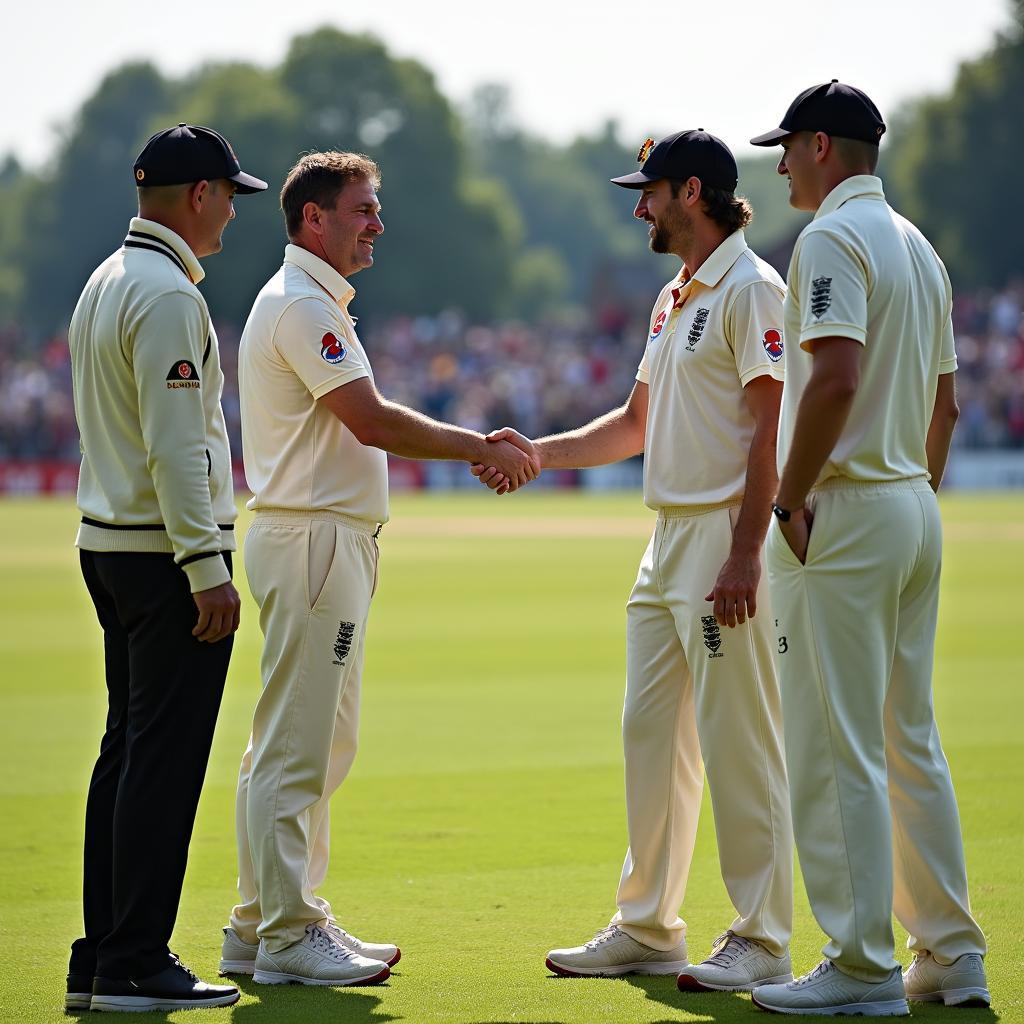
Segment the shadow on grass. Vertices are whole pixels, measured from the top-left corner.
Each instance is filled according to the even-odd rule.
[[[675,975],[663,976],[647,976],[631,975],[626,978],[629,984],[644,991],[647,999],[684,1013],[694,1020],[719,1021],[725,1022],[748,1019],[751,1013],[762,1015],[752,1004],[749,998],[734,992],[683,992],[678,989]]]
[[[750,1002],[749,997],[745,998],[738,993],[702,993],[682,992],[678,990],[675,975],[653,976],[627,975],[615,978],[604,978],[600,979],[562,976],[551,974],[546,980],[566,984],[594,984],[596,980],[604,984],[628,984],[643,991],[647,999],[686,1015],[684,1019],[690,1021],[730,1022],[750,1019],[750,1013],[761,1014]],[[650,1024],[678,1024],[679,1017],[655,1021]]]
[[[309,986],[300,984],[271,986],[257,984],[248,979],[233,978],[244,995],[259,1001],[236,1004],[230,1011],[232,1024],[286,1024],[300,1021],[304,1024],[317,1019],[334,1021],[340,1024],[383,1024],[403,1020],[401,1016],[394,1015],[380,1009],[384,993],[388,986],[356,987]]]

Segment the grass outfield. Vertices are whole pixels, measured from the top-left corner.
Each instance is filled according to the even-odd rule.
[[[209,1018],[248,1024],[333,1020],[354,1024],[414,1024],[658,1022],[764,1020],[745,996],[680,994],[672,979],[562,980],[549,977],[542,962],[546,948],[583,941],[609,920],[625,842],[619,722],[624,672],[624,604],[653,519],[635,495],[605,497],[528,492],[501,499],[488,495],[398,497],[382,540],[381,584],[370,621],[360,756],[333,806],[333,864],[325,891],[347,927],[362,936],[400,942],[404,955],[387,986],[358,989],[270,988],[243,982],[242,1002]],[[100,633],[78,572],[74,548],[75,511],[71,502],[8,501],[0,506],[0,893],[0,1021],[37,1022],[60,1020],[67,947],[80,928],[80,852],[85,788],[103,724]],[[988,968],[995,1012],[914,1008],[916,1019],[1024,1022],[1021,912],[1024,828],[1024,626],[1019,588],[1024,575],[1024,496],[952,497],[943,500],[947,542],[935,688],[938,715],[961,803],[974,907],[992,945]],[[258,622],[250,601],[243,616],[195,835],[174,947],[208,981],[216,974],[220,933],[234,897],[233,788],[258,686]],[[685,907],[692,958],[700,959],[731,916],[718,870],[707,800]],[[799,888],[793,960],[799,971],[816,964],[821,940]],[[178,1012],[159,1019],[197,1021]]]

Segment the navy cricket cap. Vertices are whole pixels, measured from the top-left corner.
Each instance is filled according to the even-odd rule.
[[[267,182],[241,171],[240,164],[231,146],[223,136],[209,128],[180,123],[175,127],[158,132],[150,137],[133,166],[136,183],[139,187],[160,186],[192,183],[204,180],[227,179],[235,183],[239,194],[251,194],[267,189]]]
[[[789,134],[800,131],[822,132],[831,136],[844,137],[878,145],[886,127],[878,108],[863,91],[834,79],[830,82],[814,86],[801,92],[791,104],[782,120],[780,127],[751,139],[750,144],[757,146],[775,146]]]
[[[733,192],[738,182],[738,169],[734,156],[724,142],[701,129],[682,131],[666,137],[655,144],[649,139],[642,146],[637,158],[642,164],[641,170],[609,180],[613,183],[625,188],[640,189],[651,182],[666,178],[680,180],[696,177],[706,186]]]

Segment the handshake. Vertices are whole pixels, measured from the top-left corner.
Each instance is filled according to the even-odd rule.
[[[486,436],[488,447],[487,460],[471,465],[471,471],[481,483],[500,494],[514,491],[537,478],[542,468],[540,451],[537,445],[513,429],[506,427],[492,432]]]

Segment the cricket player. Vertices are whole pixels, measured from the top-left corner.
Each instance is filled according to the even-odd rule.
[[[641,193],[633,215],[649,224],[652,250],[679,256],[683,267],[663,289],[653,309],[646,348],[627,404],[576,430],[531,442],[507,428],[491,436],[514,441],[539,457],[542,467],[563,468],[607,464],[644,452],[644,500],[659,516],[628,605],[627,674],[623,729],[629,846],[617,891],[618,913],[585,945],[549,951],[546,966],[560,975],[676,974],[680,989],[739,991],[763,982],[791,980],[792,842],[782,745],[780,700],[773,658],[775,631],[761,562],[776,483],[775,448],[783,366],[782,281],[746,244],[742,229],[751,218],[749,203],[735,195],[738,173],[733,155],[719,139],[702,130],[680,132],[641,148],[642,170],[611,180]],[[706,961],[690,966],[680,909],[689,875],[705,772],[709,780],[722,874],[737,914]],[[473,470],[487,483],[491,474],[480,465]]]
[[[203,295],[196,287],[205,275],[199,260],[222,250],[221,235],[234,215],[233,196],[266,190],[266,183],[243,172],[227,140],[211,129],[183,124],[152,135],[133,166],[140,208],[121,247],[93,272],[75,308],[69,332],[75,408],[83,452],[77,500],[82,516],[77,540],[83,574],[103,630],[108,704],[106,728],[89,787],[85,826],[84,899],[85,935],[72,944],[65,1005],[69,1010],[142,1011],[231,1005],[240,997],[236,987],[201,983],[168,949],[179,903],[189,844],[239,615],[240,599],[231,581],[235,510],[228,438],[221,406],[223,379],[216,336]]]
[[[290,171],[280,194],[288,238],[283,265],[258,294],[240,342],[239,375],[244,459],[254,519],[245,542],[246,573],[261,614],[263,691],[256,707],[250,743],[241,763],[237,801],[240,900],[224,930],[221,973],[253,974],[255,982],[340,985],[381,983],[401,954],[395,944],[363,942],[340,927],[328,902],[317,891],[328,869],[329,799],[345,778],[355,757],[365,630],[378,570],[378,534],[388,518],[387,452],[420,459],[458,459],[472,464],[492,455],[492,445],[478,433],[439,422],[383,399],[375,388],[370,363],[348,308],[355,293],[349,278],[372,265],[381,233],[378,168],[369,158],[355,153],[327,152],[304,155]],[[539,468],[520,449],[505,441],[494,454],[505,488],[514,489],[535,478]]]
[[[957,804],[933,715],[931,684],[941,556],[941,526],[935,493],[942,479],[956,414],[950,284],[942,263],[922,233],[888,206],[875,171],[884,122],[864,92],[833,80],[800,93],[777,128],[752,140],[755,145],[784,147],[777,171],[789,179],[790,205],[815,214],[797,241],[790,267],[784,319],[788,350],[779,447],[780,480],[767,552],[778,632],[787,758],[796,841],[811,908],[829,940],[819,967],[793,983],[755,988],[753,1000],[764,1009],[797,1014],[905,1015],[908,998],[987,1007],[983,935],[971,915]],[[894,957],[893,911],[909,933],[915,960],[904,976]]]

